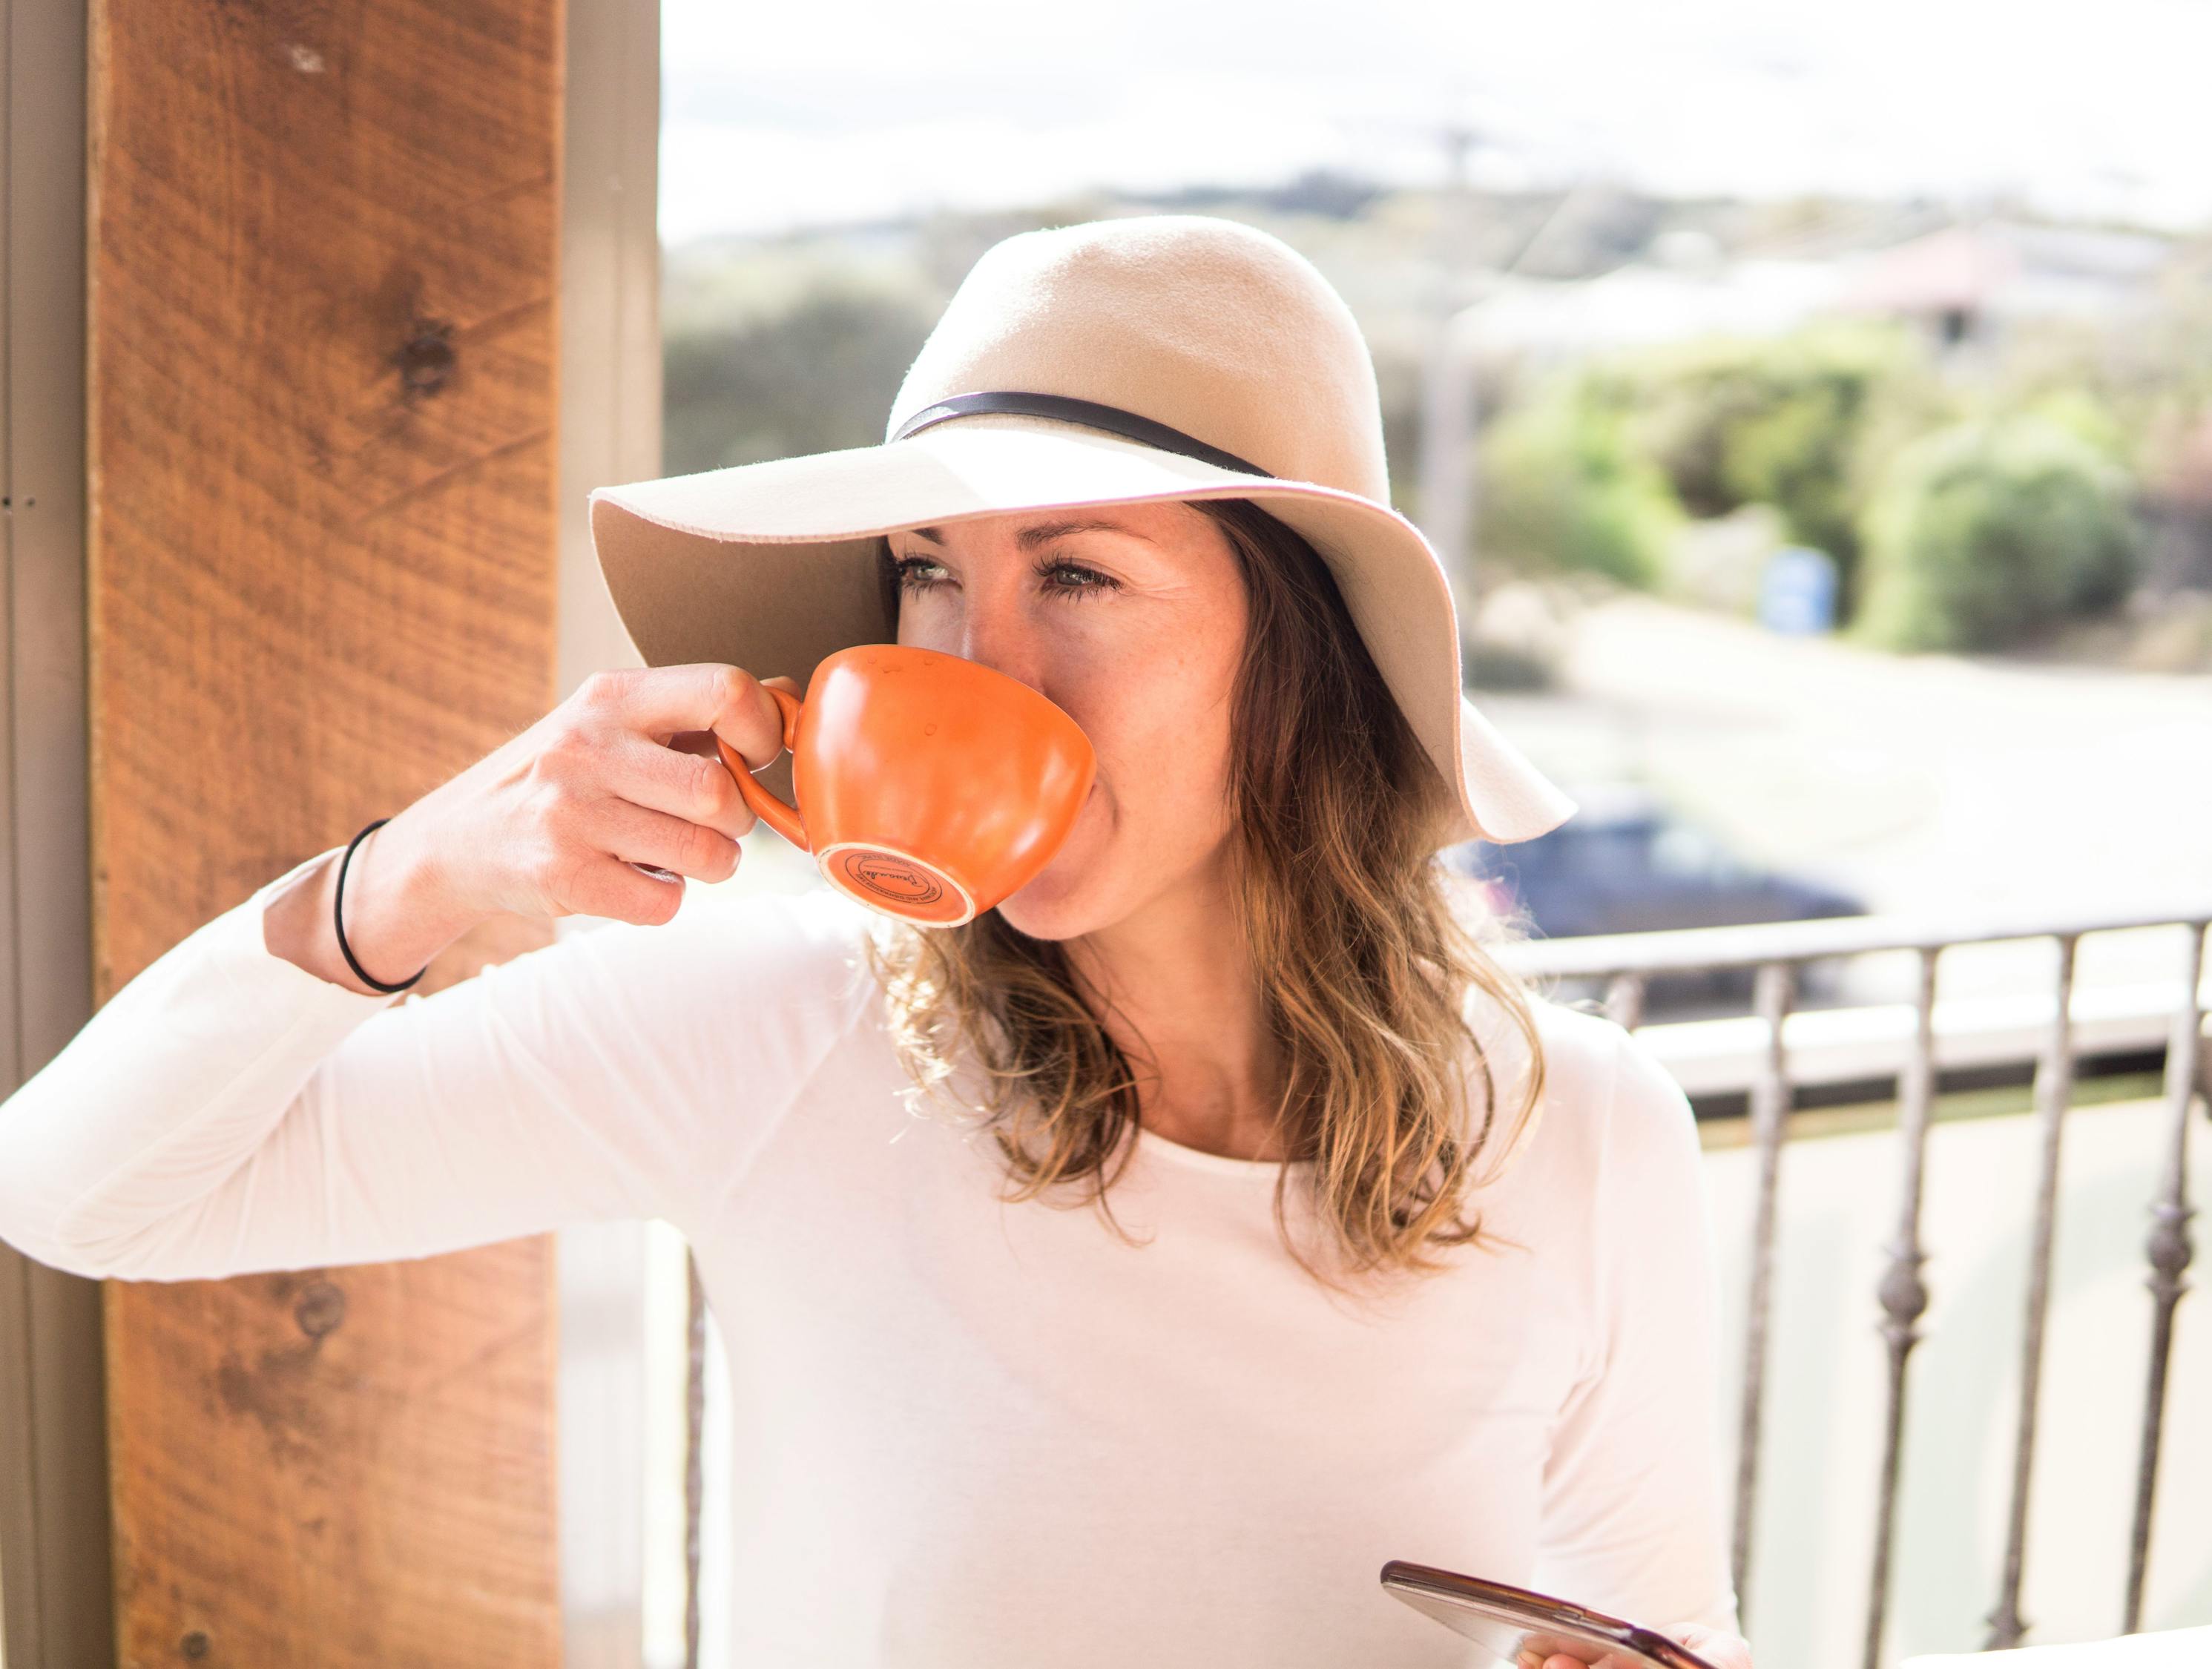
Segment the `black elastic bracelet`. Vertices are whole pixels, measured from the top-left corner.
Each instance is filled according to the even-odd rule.
[[[338,945],[350,970],[363,983],[381,993],[396,993],[411,987],[422,978],[428,966],[406,981],[392,984],[379,981],[364,969],[348,944],[343,922],[343,903],[346,871],[356,850],[363,840],[389,820],[381,817],[368,823],[354,836],[346,851],[338,871],[334,901],[334,925]]]

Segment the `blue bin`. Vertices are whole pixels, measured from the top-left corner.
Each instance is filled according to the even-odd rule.
[[[1792,634],[1818,634],[1834,628],[1838,573],[1833,558],[1821,550],[1792,545],[1778,549],[1764,566],[1757,615],[1761,623],[1772,631]]]

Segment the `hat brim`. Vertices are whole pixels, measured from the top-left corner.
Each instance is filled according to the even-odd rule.
[[[890,636],[874,556],[875,539],[898,529],[1011,512],[1159,500],[1249,499],[1304,536],[1330,567],[1354,622],[1422,746],[1459,795],[1462,824],[1449,840],[1527,841],[1563,823],[1577,805],[1463,696],[1455,611],[1445,571],[1418,528],[1394,510],[1337,488],[1250,475],[1056,420],[993,414],[941,423],[899,441],[595,489],[587,503],[593,546],[613,604],[640,656],[651,666],[715,660],[807,683],[817,663],[837,649]]]

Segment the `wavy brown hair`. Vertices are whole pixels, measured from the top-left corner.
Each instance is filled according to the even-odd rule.
[[[1232,697],[1231,793],[1233,893],[1270,1024],[1288,1067],[1277,1126],[1287,1157],[1274,1193],[1277,1225],[1291,1255],[1324,1283],[1339,1284],[1300,1249],[1285,1218],[1286,1189],[1303,1174],[1343,1272],[1423,1271],[1441,1266],[1435,1248],[1498,1241],[1468,1208],[1479,1160],[1500,1142],[1510,1162],[1541,1098],[1544,1061],[1528,991],[1490,953],[1523,926],[1480,908],[1474,890],[1436,858],[1455,797],[1409,727],[1350,616],[1327,564],[1304,537],[1248,500],[1187,501],[1219,525],[1237,555],[1248,596],[1248,628]],[[884,987],[894,1045],[917,1094],[942,1097],[963,1048],[982,1071],[981,1099],[960,1105],[994,1135],[1008,1166],[1008,1200],[1094,1201],[1112,1221],[1105,1194],[1133,1152],[1139,1102],[1132,1065],[1085,1000],[1060,943],[1024,936],[993,909],[956,928],[923,929],[893,922],[868,941],[867,960]],[[1527,1039],[1530,1069],[1508,1134],[1498,1131],[1496,1075],[1467,1011],[1476,992],[1495,1002]],[[898,592],[887,538],[878,551],[886,608],[895,623]]]

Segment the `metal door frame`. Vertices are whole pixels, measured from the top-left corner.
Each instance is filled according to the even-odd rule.
[[[6,98],[0,136],[0,1089],[10,1090],[55,1054],[91,1016],[92,990],[86,695],[86,445],[87,11],[82,5],[0,0],[0,86]],[[114,1662],[101,1283],[59,1273],[0,1243],[0,1659],[11,1669],[106,1669]]]
[[[599,574],[585,511],[592,488],[658,476],[661,468],[660,262],[657,224],[661,27],[657,0],[568,0],[560,289],[558,694],[564,698],[593,670],[639,664]],[[647,1580],[647,1224],[632,1222],[573,1226],[558,1233],[558,1490],[562,1610],[567,1669],[643,1669]],[[559,931],[591,930],[572,918]]]

